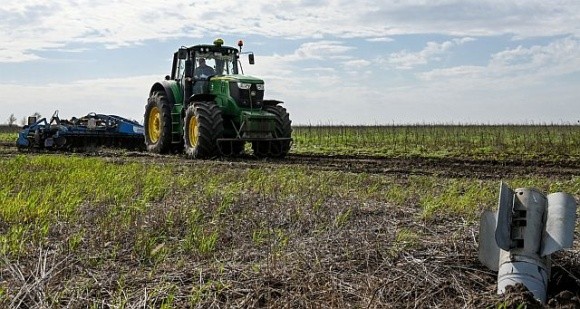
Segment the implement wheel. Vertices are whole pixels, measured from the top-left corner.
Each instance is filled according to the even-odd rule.
[[[148,151],[155,153],[168,153],[171,149],[171,127],[172,123],[171,116],[171,107],[164,93],[162,92],[153,92],[149,98],[146,107],[144,118],[145,143]]]
[[[194,102],[186,109],[184,124],[184,146],[187,157],[192,158],[210,158],[219,155],[219,151],[217,143],[217,139],[223,135],[223,121],[220,109],[212,102]]]
[[[283,158],[289,153],[291,143],[289,139],[285,141],[274,141],[270,142],[264,141],[257,141],[252,143],[253,154],[259,157],[266,157]],[[265,106],[263,110],[276,115],[274,138],[290,138],[292,133],[291,122],[288,112],[281,106],[276,105],[274,106]]]

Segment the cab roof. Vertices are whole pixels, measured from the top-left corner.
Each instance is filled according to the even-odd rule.
[[[221,52],[225,50],[232,50],[234,54],[235,53],[238,53],[238,49],[230,46],[220,46],[208,44],[201,44],[192,46],[188,47],[184,47],[188,50],[207,52]]]

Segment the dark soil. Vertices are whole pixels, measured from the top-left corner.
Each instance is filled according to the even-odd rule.
[[[307,166],[312,169],[341,171],[357,173],[407,175],[429,175],[453,178],[497,179],[529,176],[546,177],[558,176],[563,177],[580,176],[580,160],[573,158],[564,158],[556,160],[530,159],[512,159],[494,160],[469,158],[465,159],[444,157],[440,158],[414,157],[402,157],[398,158],[370,156],[326,156],[302,154],[290,154],[284,159],[262,159],[249,155],[219,159],[213,162],[224,162],[230,165],[237,165],[249,167],[256,165],[298,165]],[[178,154],[170,155],[159,155],[143,152],[120,151],[112,149],[101,149],[101,150],[81,153],[88,156],[108,157],[114,160],[139,160],[155,162],[171,162],[178,161],[186,164],[190,160],[183,155]],[[18,152],[12,143],[0,143],[0,156],[9,156]],[[43,151],[39,153],[55,153],[48,151]]]

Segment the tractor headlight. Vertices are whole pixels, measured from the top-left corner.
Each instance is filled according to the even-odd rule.
[[[251,85],[250,83],[246,83],[238,82],[237,84],[239,89],[241,89],[245,90],[250,89]]]
[[[262,91],[264,90],[264,84],[256,84],[257,90]]]

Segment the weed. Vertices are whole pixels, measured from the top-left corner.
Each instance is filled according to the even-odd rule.
[[[337,227],[341,227],[345,225],[347,225],[346,224],[350,218],[352,213],[352,209],[350,208],[338,214],[335,219],[334,222]]]
[[[84,240],[85,238],[85,231],[83,230],[73,234],[69,237],[67,241],[68,249],[69,251],[73,251],[77,250]]]
[[[26,234],[29,229],[30,228],[28,224],[15,224],[9,227],[8,233],[0,234],[0,254],[5,255],[13,255],[17,256],[20,254],[24,253],[25,247],[25,243],[27,239]]]

